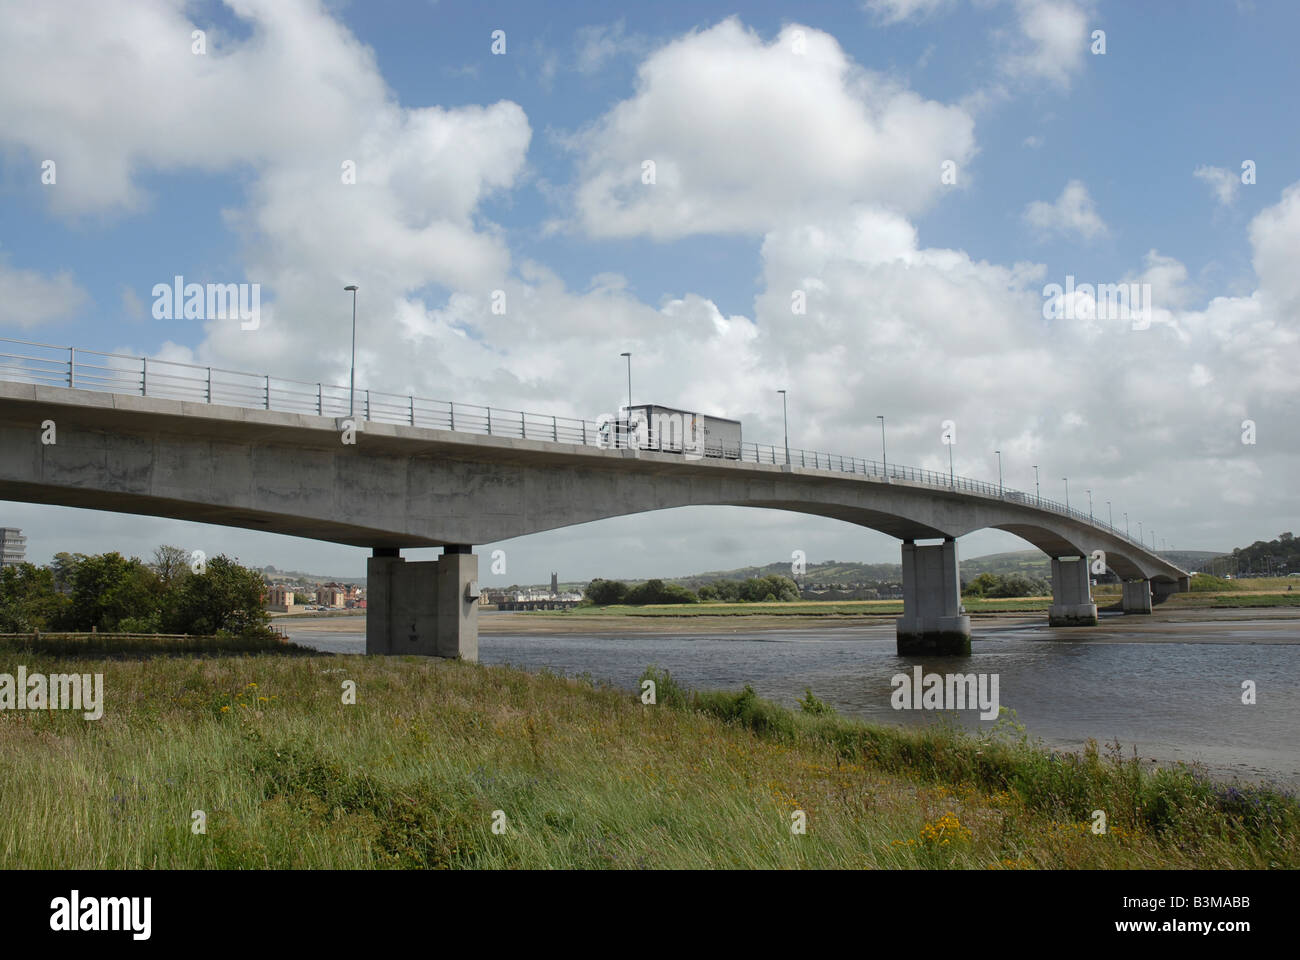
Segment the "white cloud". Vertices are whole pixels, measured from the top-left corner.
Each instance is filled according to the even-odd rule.
[[[1253,264],[1261,286],[1261,295],[1280,318],[1289,311],[1293,317],[1300,304],[1300,272],[1295,268],[1300,255],[1300,182],[1287,187],[1278,203],[1261,211],[1251,223],[1249,234],[1254,251]],[[1295,324],[1287,324],[1287,329],[1294,332]],[[1293,341],[1296,334],[1290,333],[1286,339]]]
[[[1009,75],[1027,83],[1045,81],[1060,89],[1068,89],[1073,79],[1083,68],[1089,49],[1088,12],[1085,6],[1070,0],[1015,0],[1018,36],[1008,42],[1008,47],[1001,60],[1002,69]]]
[[[1042,235],[1058,234],[1063,235],[1076,234],[1087,241],[1108,233],[1108,229],[1096,210],[1095,204],[1083,183],[1078,180],[1070,180],[1054,204],[1036,200],[1027,206],[1023,215],[1025,221]]]
[[[43,324],[72,317],[88,301],[88,297],[69,271],[62,271],[50,277],[35,270],[14,268],[0,254],[0,326],[12,325],[25,329],[37,327]]]
[[[636,95],[618,104],[577,139],[582,173],[576,195],[581,224],[592,236],[648,235],[662,240],[700,233],[759,233],[778,225],[832,215],[850,203],[878,203],[909,213],[926,208],[941,193],[940,166],[945,159],[962,164],[974,154],[973,121],[962,109],[930,101],[854,64],[830,34],[790,24],[769,44],[733,18],[660,47],[640,65]],[[643,183],[643,163],[655,163],[655,184]],[[794,53],[795,30],[804,32],[805,53]]]
[[[601,71],[611,60],[642,52],[648,43],[641,37],[627,34],[624,20],[620,20],[612,24],[598,25],[580,28],[577,32],[578,52],[575,66],[579,73],[593,75]]]
[[[873,13],[881,23],[891,24],[913,19],[924,19],[952,6],[956,0],[866,0],[865,7]]]
[[[1202,165],[1193,170],[1193,175],[1209,185],[1218,203],[1223,206],[1233,205],[1240,182],[1238,175],[1230,169]]]

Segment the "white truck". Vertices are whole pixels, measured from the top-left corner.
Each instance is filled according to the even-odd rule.
[[[601,422],[602,446],[635,446],[639,449],[682,454],[689,459],[704,457],[740,460],[742,431],[740,422],[654,404],[641,404],[627,408],[627,417]]]

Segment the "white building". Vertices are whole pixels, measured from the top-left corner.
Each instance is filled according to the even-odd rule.
[[[0,567],[19,564],[25,561],[25,547],[26,539],[18,528],[0,528]]]

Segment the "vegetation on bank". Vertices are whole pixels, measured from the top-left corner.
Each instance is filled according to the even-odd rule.
[[[794,602],[800,599],[799,586],[787,576],[771,575],[742,581],[718,580],[705,585],[696,592],[675,584],[653,579],[631,586],[621,581],[593,579],[584,590],[584,603],[593,606],[672,604],[690,604],[700,602]]]
[[[71,711],[1,711],[0,852],[10,868],[796,868],[1139,868],[1296,867],[1300,832],[1295,799],[1274,789],[1218,785],[1187,771],[1146,772],[1138,762],[1094,750],[1078,758],[1038,751],[1012,726],[979,740],[940,724],[920,731],[875,727],[837,717],[809,691],[798,712],[740,693],[690,693],[657,671],[658,706],[581,678],[419,658],[247,656],[98,662],[20,651],[16,659],[31,671],[103,672],[105,716],[94,723]],[[1097,809],[1107,812],[1107,833],[1091,832]],[[806,814],[806,835],[790,832],[795,812]],[[355,682],[355,704],[344,703],[345,681]]]
[[[1007,574],[981,573],[962,588],[962,596],[968,598],[1017,598],[1047,596],[1053,595],[1051,585],[1048,581],[1016,573]]]
[[[227,634],[252,638],[267,637],[269,617],[263,608],[263,584],[261,575],[224,556],[196,559],[178,547],[160,546],[149,564],[114,552],[98,555],[58,553],[50,565],[39,567],[28,562],[0,568],[0,633],[67,632],[88,631],[136,634]]]

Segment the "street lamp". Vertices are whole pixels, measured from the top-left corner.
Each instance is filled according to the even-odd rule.
[[[1129,520],[1127,512],[1124,512],[1123,514],[1125,521],[1126,533],[1126,537],[1131,538],[1129,527]]]
[[[1091,491],[1089,488],[1086,492],[1088,496],[1089,506],[1089,513],[1090,523],[1094,523],[1093,516],[1093,505]]]
[[[881,421],[882,441],[882,466],[884,470],[886,478],[888,477],[886,445],[885,438],[885,418],[882,414],[875,417]]]
[[[1108,525],[1113,531],[1113,512],[1111,506],[1111,499],[1106,501],[1108,509]]]
[[[1144,535],[1142,529],[1143,525],[1141,521],[1138,521],[1139,531],[1139,541],[1144,547],[1145,545]]]
[[[949,446],[950,460],[950,488],[955,488],[953,461],[953,443],[949,442],[947,445]]]
[[[1003,497],[1003,478],[1002,459],[1000,449],[994,452],[997,456],[998,462],[999,484],[999,496]]]
[[[1035,470],[1036,504],[1041,507],[1041,499],[1039,479],[1039,465],[1033,465],[1033,469]]]
[[[631,432],[631,415],[632,398],[630,352],[623,352],[619,355],[627,359],[628,399],[627,411],[625,421],[625,444],[630,446]]]
[[[787,399],[787,389],[781,389],[776,391],[782,395],[783,399],[783,419],[785,443],[785,461],[788,466],[790,463],[790,454],[788,440],[788,422]]]
[[[1065,481],[1066,504],[1067,510],[1067,516],[1070,511],[1068,477],[1061,478]]]
[[[352,337],[352,355],[350,373],[349,417],[354,417],[355,379],[356,331],[356,303],[358,286],[354,284],[345,286],[345,292],[351,292],[353,296]]]

